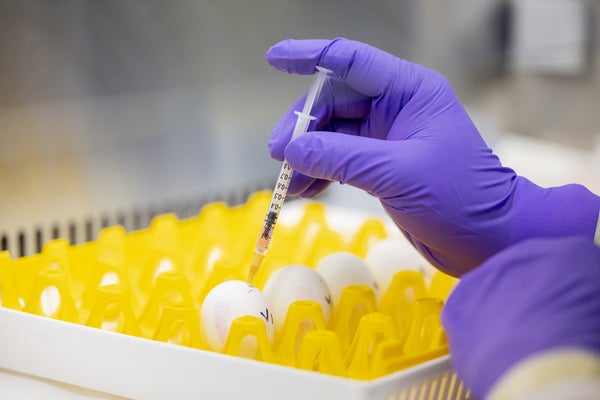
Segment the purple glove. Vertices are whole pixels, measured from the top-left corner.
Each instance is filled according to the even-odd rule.
[[[317,118],[309,127],[317,132],[308,132],[289,143],[296,119],[295,110],[301,110],[305,96],[301,97],[286,113],[275,128],[269,143],[272,158],[286,160],[296,170],[288,193],[309,197],[317,195],[333,180],[353,185],[378,197],[387,212],[415,247],[434,265],[448,274],[459,276],[511,244],[530,237],[585,235],[592,239],[600,208],[600,199],[581,186],[574,185],[544,190],[502,166],[497,156],[488,148],[444,77],[433,71],[358,42],[338,39],[332,40],[285,40],[267,51],[267,61],[277,69],[295,74],[313,74],[317,64],[333,71],[311,113]]]
[[[586,238],[569,238],[532,239],[513,246],[491,258],[480,267],[464,276],[449,297],[442,314],[442,320],[448,336],[453,364],[457,372],[478,399],[483,399],[496,381],[513,366],[530,356],[557,349],[576,348],[600,354],[600,249]]]

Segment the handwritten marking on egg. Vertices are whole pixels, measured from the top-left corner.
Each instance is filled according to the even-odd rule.
[[[333,303],[328,285],[319,273],[309,267],[302,265],[290,265],[277,270],[271,275],[264,288],[263,292],[272,306],[275,322],[276,331],[280,331],[283,326],[289,306],[295,301],[304,300],[311,300],[320,304],[322,310],[324,322],[328,324],[333,308]]]
[[[273,314],[266,297],[257,289],[242,281],[233,280],[224,282],[214,287],[206,296],[201,308],[200,317],[201,333],[204,341],[212,351],[222,351],[228,336],[233,320],[242,316],[252,316],[259,317],[265,324],[268,338],[272,343],[274,336],[274,325]]]

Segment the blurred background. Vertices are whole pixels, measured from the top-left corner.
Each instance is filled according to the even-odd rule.
[[[100,227],[122,222],[129,230],[142,227],[157,213],[175,211],[182,217],[193,215],[206,201],[223,200],[235,205],[256,189],[271,188],[280,165],[269,157],[266,144],[272,128],[285,110],[312,82],[311,78],[285,75],[268,67],[263,55],[271,45],[285,38],[348,38],[365,42],[397,55],[445,73],[489,144],[507,165],[545,186],[577,181],[600,193],[600,2],[593,0],[371,0],[210,1],[190,0],[0,0],[0,249],[11,249],[15,256],[38,251],[45,240],[67,236],[72,242],[93,239]],[[324,200],[352,206],[364,202],[337,185]]]

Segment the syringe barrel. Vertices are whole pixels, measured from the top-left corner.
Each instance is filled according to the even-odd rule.
[[[264,254],[269,246],[270,240],[280,212],[287,194],[288,188],[292,177],[293,169],[285,160],[282,164],[280,172],[274,189],[269,207],[266,214],[262,230],[256,244],[256,250]]]

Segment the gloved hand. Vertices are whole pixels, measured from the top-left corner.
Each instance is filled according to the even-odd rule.
[[[449,297],[442,313],[442,320],[449,340],[452,362],[458,374],[470,389],[477,399],[484,399],[495,382],[512,368],[529,357],[561,349],[580,349],[600,357],[600,248],[585,238],[571,237],[569,238],[533,239],[521,242],[492,257],[478,268],[464,275]]]
[[[266,57],[269,63],[279,70],[297,74],[313,74],[317,64],[333,71],[313,109],[314,120],[308,132],[289,143],[296,119],[293,110],[302,110],[305,94],[292,106],[275,127],[269,143],[271,155],[278,160],[286,159],[295,170],[289,193],[308,197],[317,195],[333,180],[359,187],[379,198],[384,208],[413,245],[436,267],[449,274],[458,276],[478,265],[493,254],[522,239],[539,236],[593,235],[600,208],[600,198],[578,185],[543,190],[504,166],[486,145],[444,77],[433,71],[358,42],[337,39],[331,40],[286,40],[270,48]]]

